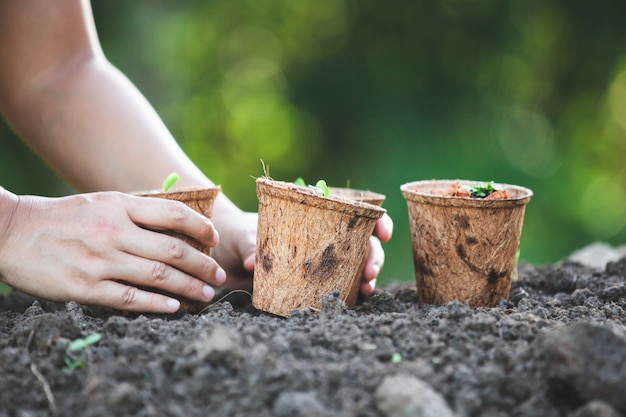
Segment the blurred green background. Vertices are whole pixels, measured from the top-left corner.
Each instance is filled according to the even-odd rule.
[[[272,178],[290,181],[302,175],[309,183],[323,177],[330,185],[369,189],[388,195],[385,206],[395,222],[395,236],[386,246],[387,262],[380,281],[413,280],[406,205],[399,190],[401,183],[421,179],[470,179],[511,183],[529,187],[536,193],[527,208],[521,246],[521,260],[535,264],[552,263],[596,239],[615,244],[626,242],[626,63],[626,3],[621,0],[593,2],[562,0],[398,0],[391,2],[364,0],[246,0],[122,1],[94,0],[92,4],[104,52],[148,97],[187,153],[242,209],[257,210],[253,176],[262,176],[261,159],[269,166]],[[1,125],[0,184],[17,193],[52,195],[72,193],[5,126]]]

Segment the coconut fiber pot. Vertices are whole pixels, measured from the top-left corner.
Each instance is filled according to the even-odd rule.
[[[474,186],[480,182],[461,180],[432,180],[406,183],[400,187],[407,204],[418,300],[420,304],[444,304],[455,300],[468,303],[470,307],[495,306],[501,298],[508,298],[512,275],[516,267],[517,253],[522,229],[525,207],[532,195],[532,191],[526,188],[507,184],[494,184],[496,189],[507,191],[508,199],[491,199],[451,196],[446,191],[457,185]]]
[[[344,187],[329,187],[331,194],[337,196],[362,202],[381,207],[385,200],[386,196],[382,194],[368,190],[362,190]],[[358,295],[360,288],[360,280],[355,280],[354,284],[355,288],[353,290],[357,295],[357,300],[359,299]],[[362,259],[360,270],[364,269],[367,259],[367,252]]]
[[[381,207],[332,194],[328,197],[321,196],[313,189],[266,178],[258,178],[256,183],[259,202],[256,259],[254,275],[252,304],[255,308],[285,317],[290,315],[291,311],[303,309],[320,309],[323,296],[335,290],[339,291],[340,297],[348,307],[356,304],[362,261],[366,252],[369,239],[377,221],[386,211]]]

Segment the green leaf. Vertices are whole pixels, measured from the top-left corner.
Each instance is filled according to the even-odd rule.
[[[162,184],[162,191],[164,192],[168,192],[171,188],[179,179],[179,174],[174,172],[168,175],[165,179]]]
[[[74,370],[78,368],[84,368],[86,367],[86,363],[81,360],[73,360],[73,361],[69,358],[65,358],[66,369],[70,370]]]
[[[493,193],[496,189],[494,186],[494,182],[490,181],[489,183],[483,184],[479,184],[469,189],[470,195],[475,198],[484,198]]]
[[[315,186],[317,188],[321,190],[322,190],[324,198],[325,197],[327,197],[331,194],[330,189],[329,189],[325,180],[318,180]]]
[[[84,338],[78,338],[70,342],[67,348],[71,351],[81,351],[90,346],[96,343],[101,340],[101,334],[97,333],[94,333]]]
[[[313,188],[318,190],[322,193],[324,197],[328,197],[331,193],[329,188],[325,180],[318,180],[316,184],[317,185],[308,185],[309,188]],[[303,178],[299,177],[294,181],[295,186],[296,185],[301,186],[307,186]]]
[[[83,350],[87,346],[85,342],[85,339],[79,338],[70,342],[68,349],[71,351],[79,351]]]
[[[93,345],[100,341],[102,337],[101,334],[97,333],[95,333],[88,335],[85,339],[85,343],[89,346]]]

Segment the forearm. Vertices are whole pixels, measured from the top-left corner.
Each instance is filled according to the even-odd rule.
[[[20,97],[20,103],[12,108],[29,110],[14,111],[7,114],[7,118],[24,140],[64,178],[81,191],[113,190],[132,191],[157,188],[168,173],[175,171],[181,175],[180,185],[195,185],[204,186],[213,184],[183,152],[153,108],[127,78],[102,58],[93,57],[76,66],[73,72],[66,72]],[[216,216],[220,216],[223,211],[229,212],[236,208],[222,195],[215,206]]]
[[[153,108],[129,80],[107,61],[100,48],[87,0],[60,0],[53,2],[41,2],[37,0],[22,0],[18,2],[0,2],[0,109],[3,115],[21,137],[67,181],[81,191],[115,190],[132,191],[156,188],[167,174],[176,170],[181,176],[180,185],[211,185],[212,183],[183,152]],[[221,194],[214,209],[216,218],[226,217],[238,209]]]
[[[109,189],[125,191],[153,188],[159,185],[162,178],[173,170],[179,171],[183,180],[189,183],[208,184],[209,180],[201,174],[182,152],[154,110],[128,80],[102,58],[92,57],[73,67],[71,72],[65,72],[23,92],[7,114],[9,121],[24,140],[67,180],[81,191],[91,191]]]

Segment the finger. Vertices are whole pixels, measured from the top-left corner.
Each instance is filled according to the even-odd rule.
[[[143,264],[139,269],[136,263],[130,264],[131,270],[126,272],[125,276],[133,276],[130,274],[139,274],[138,277],[143,277],[154,268],[161,268],[158,263],[177,270],[183,275],[188,275],[214,285],[222,285],[226,279],[226,273],[213,258],[201,252],[182,240],[165,234],[145,229],[137,228],[134,234],[121,243],[121,250],[144,260]],[[163,272],[176,279],[177,275],[167,269]],[[155,272],[147,278],[158,280],[159,276],[154,276]],[[151,263],[145,266],[146,261]]]
[[[365,281],[361,283],[360,291],[363,296],[367,296],[371,294],[374,291],[376,283],[376,279],[374,279],[370,281],[369,282]]]
[[[377,237],[371,236],[369,240],[369,249],[367,259],[365,266],[363,277],[364,281],[367,282],[374,280],[378,275],[384,263],[385,258],[385,254],[380,241]]]
[[[184,297],[190,300],[195,300],[203,302],[210,302],[215,296],[215,291],[212,286],[201,280],[184,273],[162,262],[149,260],[141,258],[134,258],[131,262],[127,262],[126,267],[116,268],[111,275],[111,279],[126,284],[138,287],[149,292],[153,289],[157,292],[165,292],[174,298]]]
[[[244,260],[244,269],[249,272],[253,272],[254,271],[255,261],[255,255],[256,254],[252,253]]]
[[[138,286],[147,291],[151,288],[169,293],[173,297],[180,296],[192,300],[207,302],[211,301],[215,295],[215,291],[212,286],[208,284],[204,281],[183,272],[169,265],[162,262],[137,257],[133,257],[131,261],[112,270],[111,279],[135,286]]]
[[[166,313],[174,313],[179,309],[180,305],[179,301],[171,297],[141,289],[115,281],[108,280],[102,281],[94,288],[89,288],[88,293],[92,295],[91,299],[86,301],[87,304],[99,305],[119,310],[139,312]]]
[[[133,222],[151,229],[162,230],[173,230],[184,234],[209,247],[215,247],[219,241],[219,235],[215,229],[213,223],[207,218],[181,202],[177,201],[158,198],[132,197],[132,203],[128,205],[127,210],[129,216]]]
[[[374,236],[378,237],[380,241],[385,242],[389,241],[391,239],[393,231],[393,221],[389,215],[386,212],[377,222],[374,231]]]

